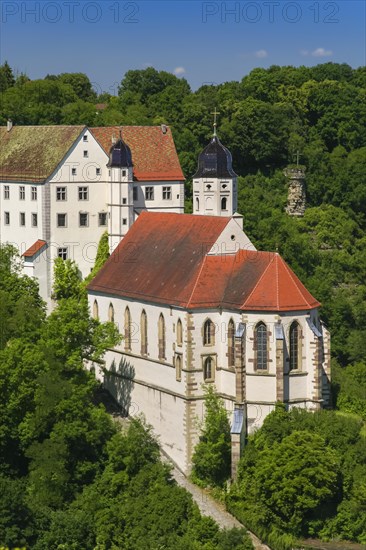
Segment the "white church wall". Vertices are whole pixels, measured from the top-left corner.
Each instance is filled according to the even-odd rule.
[[[215,243],[207,253],[211,255],[228,254],[234,254],[241,250],[250,250],[255,251],[256,249],[242,229],[234,219],[231,219]],[[226,261],[224,257],[222,261]]]

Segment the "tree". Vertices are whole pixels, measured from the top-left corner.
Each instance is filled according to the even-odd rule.
[[[87,284],[93,279],[110,256],[109,247],[109,238],[108,233],[106,230],[102,235],[99,242],[94,266],[90,274],[86,277],[85,282]]]
[[[222,486],[229,477],[231,469],[231,446],[230,425],[228,419],[227,412],[221,399],[217,394],[214,387],[210,385],[204,388],[205,394],[205,417],[200,436],[199,441],[195,448],[192,460],[193,467],[192,474],[194,480],[205,485],[209,484]]]
[[[4,92],[9,88],[14,86],[15,82],[13,72],[7,61],[5,61],[3,65],[0,66],[0,93]]]

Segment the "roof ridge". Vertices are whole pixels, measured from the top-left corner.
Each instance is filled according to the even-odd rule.
[[[206,254],[201,265],[195,281],[191,295],[188,301],[187,302],[187,308],[189,307],[194,293],[198,284],[200,277],[201,274],[207,258],[209,256]]]
[[[266,268],[261,275],[255,286],[254,286],[252,290],[244,302],[241,307],[242,308],[244,307],[245,303],[247,303],[259,285],[264,276],[272,264],[274,260],[274,256],[268,264]],[[256,251],[258,254],[258,252],[261,253],[261,251]],[[269,252],[269,254],[274,254],[270,252]]]
[[[301,296],[305,302],[309,307],[309,308],[313,308],[309,302],[305,297],[302,291],[299,287],[296,281],[294,280],[293,275],[297,278],[300,283],[304,286],[303,284],[297,276],[290,268],[282,257],[280,256],[281,261],[289,275],[292,281],[295,285]]]

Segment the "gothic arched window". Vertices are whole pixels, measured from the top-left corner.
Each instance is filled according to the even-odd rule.
[[[213,379],[213,361],[212,357],[208,356],[204,361],[203,373],[204,381],[212,381]]]
[[[176,380],[180,381],[181,380],[182,364],[182,359],[181,355],[176,355],[175,365],[176,367]]]
[[[147,355],[147,316],[145,310],[143,310],[141,314],[140,331],[141,329],[141,355]]]
[[[299,353],[300,347],[299,343],[300,335],[300,328],[298,323],[295,321],[291,324],[289,333],[290,349],[289,357],[290,361],[290,370],[297,370],[299,367]]]
[[[267,342],[267,329],[266,325],[261,321],[256,327],[255,332],[256,354],[256,370],[267,370],[268,366],[268,360],[267,353],[268,349]]]
[[[94,300],[93,307],[93,318],[95,319],[99,319],[99,308],[97,300]]]
[[[124,332],[125,346],[125,350],[130,351],[131,349],[131,316],[130,311],[128,305],[125,309],[124,320]]]
[[[109,304],[108,315],[108,320],[113,323],[114,323],[114,308],[112,303]]]
[[[181,346],[183,342],[183,330],[182,323],[180,319],[178,319],[177,324],[177,345]]]
[[[227,199],[226,197],[222,197],[221,202],[221,210],[227,210]]]
[[[159,355],[159,359],[161,360],[165,359],[165,348],[166,344],[165,339],[165,322],[163,314],[160,314],[158,324],[158,341]]]
[[[235,365],[235,329],[234,320],[230,319],[228,327],[228,367],[234,367]]]
[[[204,324],[203,335],[203,344],[206,345],[210,345],[214,344],[214,326],[213,322],[209,319],[207,319]]]

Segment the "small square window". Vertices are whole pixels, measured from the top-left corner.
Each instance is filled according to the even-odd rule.
[[[122,203],[123,205],[127,204],[127,199],[125,198],[122,199]]]
[[[77,175],[77,171],[76,168],[72,168],[72,175],[75,176]]]
[[[138,189],[137,187],[133,187],[133,200],[136,201],[138,200]]]
[[[4,188],[4,199],[9,199],[10,197],[10,190],[9,185],[5,185]]]
[[[25,214],[24,212],[20,212],[20,226],[25,226]]]
[[[58,257],[64,260],[67,260],[68,255],[68,251],[67,247],[61,247],[63,248],[58,248],[58,254],[57,252]]]
[[[145,189],[145,200],[154,200],[154,188],[151,186],[147,186]]]
[[[19,189],[19,199],[21,200],[25,200],[25,188],[24,186],[20,186]]]
[[[10,213],[8,212],[4,212],[4,225],[10,225]]]
[[[37,199],[37,187],[33,186],[32,185],[31,192],[31,200],[36,201]]]
[[[62,214],[57,214],[57,227],[66,227],[67,225],[67,215],[64,213],[60,213]]]
[[[79,223],[80,227],[88,227],[88,213],[79,213]]]
[[[37,213],[32,213],[31,215],[31,219],[32,227],[37,227],[38,225],[38,217]]]
[[[101,173],[101,169],[100,168],[96,168],[96,175],[100,175]]]
[[[86,150],[83,151],[83,156],[84,158],[88,158],[89,154],[88,156],[88,151]]]
[[[171,200],[172,196],[171,189],[170,185],[169,187],[163,187],[163,200]]]
[[[106,226],[107,224],[107,213],[103,212],[100,212],[98,215],[99,226]]]
[[[88,142],[88,135],[85,134],[83,137],[83,142]]]
[[[88,187],[86,186],[82,187],[79,187],[78,190],[78,196],[79,200],[88,200]]]
[[[66,187],[57,187],[56,190],[56,200],[59,201],[66,201],[67,196],[67,192]]]
[[[122,177],[125,177],[126,175],[126,170],[122,170]]]
[[[123,225],[127,225],[127,219],[125,218],[123,218],[122,223]]]

